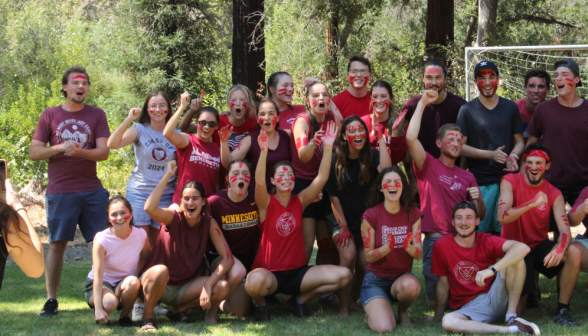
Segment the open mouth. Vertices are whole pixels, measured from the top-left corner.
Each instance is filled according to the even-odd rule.
[[[359,139],[355,139],[353,142],[356,147],[359,146],[361,146],[363,143],[363,141],[360,137]]]
[[[194,208],[192,208],[188,207],[187,210],[189,213],[194,213],[196,210],[195,206]]]
[[[529,174],[533,176],[534,177],[538,177],[539,173],[539,171],[529,171]]]
[[[240,182],[239,184],[238,182],[238,188],[240,189],[244,189],[245,185],[244,182]]]
[[[236,114],[239,115],[240,115],[242,110],[240,109],[242,108],[237,108],[235,111]]]
[[[76,92],[76,94],[78,98],[82,98],[84,94],[83,92]]]
[[[388,190],[389,195],[394,196],[396,196],[398,192],[397,190]]]
[[[558,91],[560,89],[563,89],[565,86],[565,84],[558,84],[557,87]]]
[[[319,105],[319,108],[323,109],[325,106],[325,104],[323,103],[319,103],[318,107]]]
[[[271,122],[267,121],[262,124],[267,127],[271,126],[273,124]]]

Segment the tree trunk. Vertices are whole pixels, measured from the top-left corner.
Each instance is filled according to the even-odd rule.
[[[261,83],[265,89],[265,63],[264,16],[264,0],[233,0],[233,33],[232,56],[232,83],[245,85],[254,93],[265,94],[264,90],[258,92]]]
[[[339,23],[339,14],[336,8],[332,4],[329,0],[330,8],[327,14],[326,35],[326,51],[328,56],[327,63],[325,71],[326,79],[327,80],[333,79],[338,77],[338,69],[339,61],[338,63],[339,41],[339,33],[338,29]]]
[[[426,27],[425,48],[427,53],[433,58],[439,58],[444,59],[446,58],[440,46],[448,46],[449,44],[454,42],[454,0],[427,0],[427,18]]]
[[[474,12],[470,17],[470,19],[466,33],[466,35],[464,41],[464,46],[466,47],[470,47],[472,43],[474,29],[477,23],[477,16]],[[478,6],[478,0],[476,0],[475,5],[477,8]]]
[[[495,45],[497,32],[496,27],[498,0],[479,0],[478,30],[477,35],[477,39],[476,46],[491,46]]]

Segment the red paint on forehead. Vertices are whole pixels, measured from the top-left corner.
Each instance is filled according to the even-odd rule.
[[[442,69],[436,66],[430,66],[428,67],[427,68],[425,74],[434,75],[444,75]]]
[[[77,75],[75,75],[72,79],[72,80],[79,79],[87,80],[87,77],[83,75],[79,74]]]
[[[496,73],[492,70],[480,70],[482,71],[478,72],[478,76],[487,76],[496,75]]]
[[[243,167],[243,163],[241,162],[239,162],[239,168],[242,168]]]
[[[288,167],[284,166],[282,167],[283,171],[287,172],[289,169]]]

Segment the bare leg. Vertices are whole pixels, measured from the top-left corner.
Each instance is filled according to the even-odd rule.
[[[572,242],[564,254],[563,261],[565,263],[561,272],[559,303],[566,304],[570,304],[571,297],[579,275],[581,260],[581,249],[577,246],[583,244],[576,242]]]
[[[401,325],[410,326],[412,325],[408,313],[408,309],[418,297],[420,293],[420,283],[415,277],[409,274],[404,274],[394,282],[391,288],[391,295],[399,301],[398,310],[399,318]]]
[[[242,316],[246,315],[250,312],[251,304],[251,298],[249,297],[244,289],[243,280],[246,275],[246,270],[242,263],[236,258],[234,258],[235,262],[229,271],[226,277],[230,287],[229,294],[226,300],[222,301],[218,305],[224,313],[231,314],[238,316]],[[212,265],[213,270],[217,268],[221,258],[217,258]],[[211,307],[211,312],[218,311],[218,307]],[[239,288],[241,288],[239,294],[235,295]]]
[[[118,306],[119,302],[119,301],[116,295],[110,289],[103,287],[102,290],[102,304],[104,311],[108,314],[110,314],[115,311]],[[92,294],[89,299],[90,305],[93,309],[95,307],[94,302],[94,295]]]
[[[348,268],[330,265],[312,266],[306,273],[302,281],[300,291],[302,293],[297,296],[297,300],[305,303],[318,296],[336,291],[349,285],[352,279],[352,275]]]
[[[45,268],[45,275],[47,295],[47,299],[56,299],[63,267],[63,258],[64,252],[67,246],[68,241],[64,240],[60,241],[50,242],[46,259]]]
[[[339,257],[340,261],[339,265],[348,268],[352,274],[356,263],[356,252],[355,245],[351,240],[347,248],[338,248]],[[348,306],[351,289],[353,283],[351,283],[340,290],[339,291],[339,314],[342,316],[348,316]],[[334,242],[336,242],[338,235],[336,233],[333,237]]]
[[[523,288],[526,276],[526,265],[524,259],[510,266],[506,269],[501,271],[499,275],[501,278],[506,279],[506,286],[508,291],[509,297],[508,307],[507,310],[507,314],[518,314],[518,310],[519,302]]]
[[[273,274],[269,270],[262,268],[257,268],[248,274],[247,279],[245,284],[245,288],[248,294],[255,302],[256,306],[260,307],[265,305],[265,296],[269,295],[273,293],[277,290],[277,280]]]
[[[181,300],[180,305],[172,309],[172,313],[184,312],[190,309],[200,306],[200,297],[205,284],[209,277],[198,277],[192,281],[186,290]],[[210,299],[212,307],[217,307],[214,311],[210,308],[206,313],[205,322],[211,324],[215,324],[217,319],[218,307],[219,303],[223,301],[229,294],[230,287],[228,282],[222,279],[212,286],[211,291]]]
[[[143,320],[149,318],[153,318],[153,310],[156,305],[163,296],[169,279],[169,272],[166,266],[161,265],[157,265],[148,269],[142,276],[141,282],[143,289],[145,303],[144,308]]]
[[[444,316],[442,321],[442,325],[445,330],[449,332],[471,334],[486,334],[507,333],[511,333],[511,328],[504,326],[500,326],[487,324],[470,320],[465,316],[461,314],[453,312],[448,314]]]
[[[316,229],[316,220],[313,218],[303,218],[303,231],[305,246],[306,260],[309,261],[312,255],[314,245]]]
[[[120,317],[128,317],[128,316],[139,293],[141,285],[137,277],[133,276],[127,276],[124,280],[120,282],[115,290],[116,297],[120,298],[120,303],[122,306]]]
[[[389,301],[381,298],[375,298],[367,303],[365,306],[366,318],[368,324],[371,330],[378,333],[389,333],[393,331],[396,327],[396,323],[394,314],[392,306]]]

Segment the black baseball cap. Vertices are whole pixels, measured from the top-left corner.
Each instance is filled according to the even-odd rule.
[[[472,209],[477,217],[478,217],[478,212],[477,207],[475,203],[471,201],[464,200],[454,205],[454,206],[452,210],[452,217],[454,217],[456,212],[457,211],[463,209]]]
[[[496,64],[490,61],[481,61],[475,66],[474,73],[474,78],[477,78],[477,74],[482,70],[484,69],[488,69],[493,70],[499,77],[499,72],[497,67]]]
[[[576,77],[580,77],[580,72],[578,64],[574,60],[570,59],[563,59],[556,62],[555,62],[554,66],[554,70],[558,69],[560,67],[564,67],[568,68],[573,72]],[[576,86],[578,87],[582,86],[582,84],[581,79]]]

